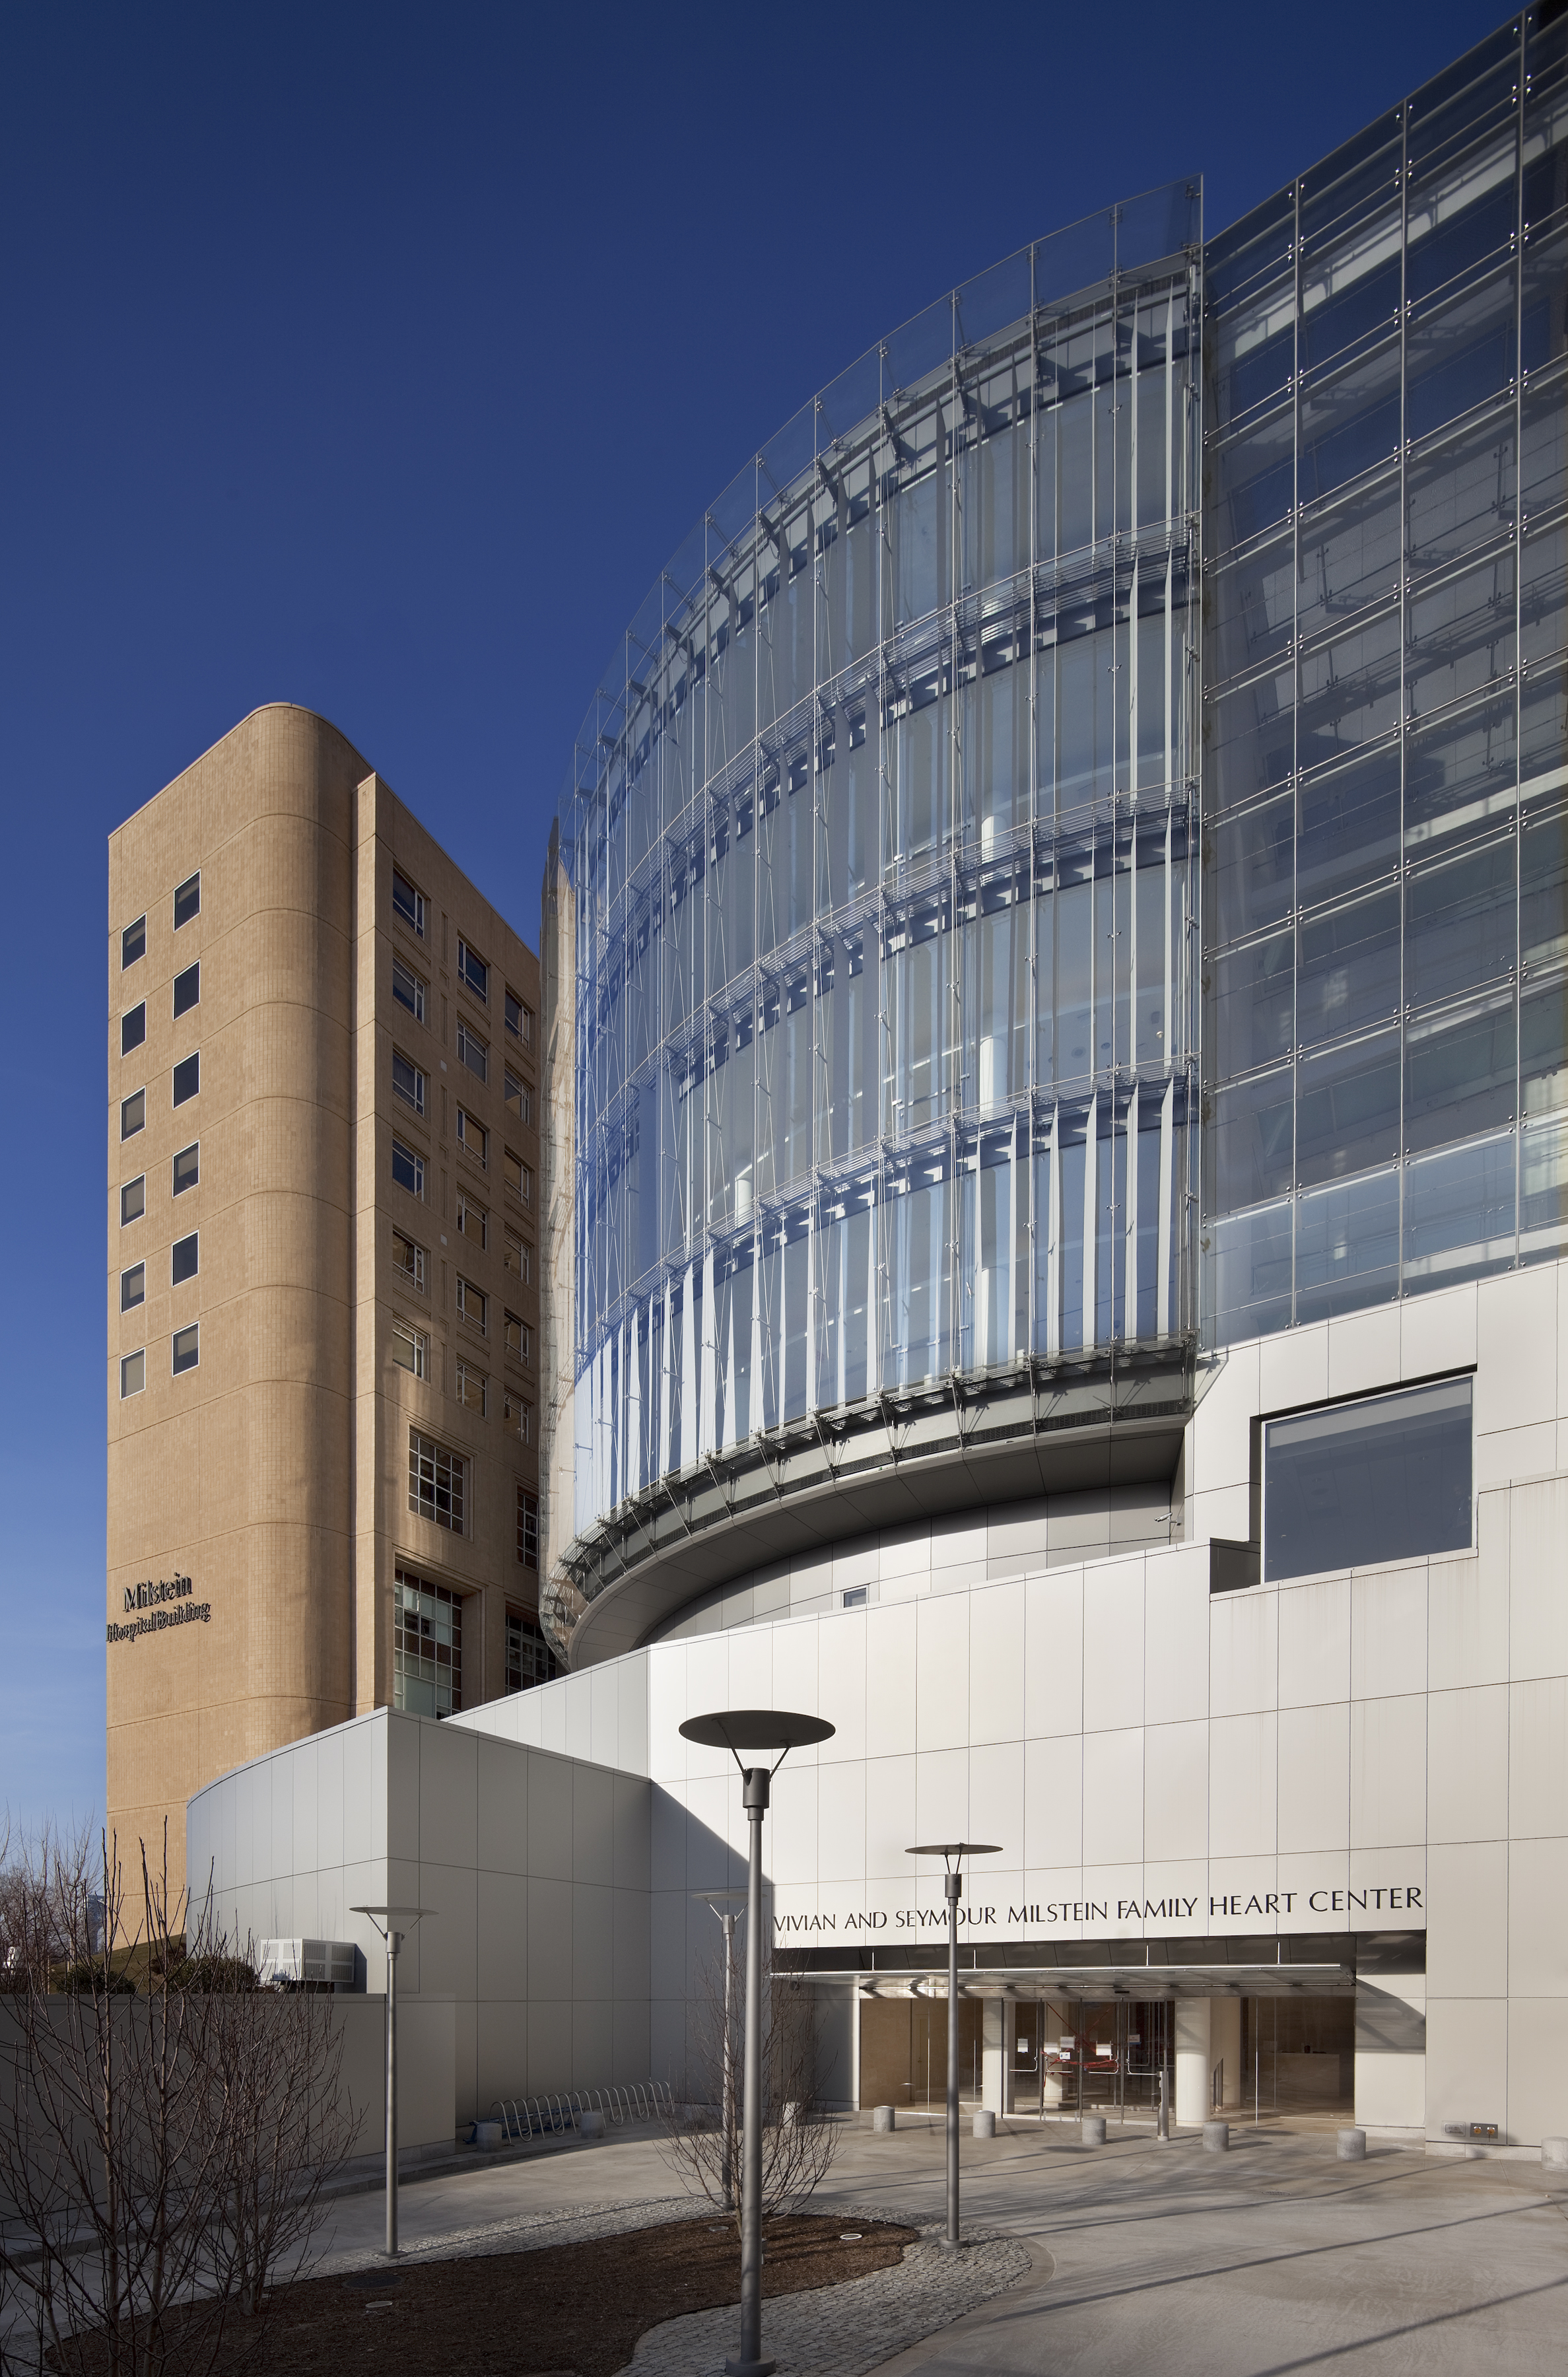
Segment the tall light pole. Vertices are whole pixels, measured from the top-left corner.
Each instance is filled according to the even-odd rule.
[[[944,1861],[944,1888],[949,1917],[948,1968],[948,2038],[946,2103],[946,2234],[941,2241],[947,2250],[956,2249],[960,2243],[959,2111],[957,1948],[959,1904],[962,1893],[961,1862],[965,1856],[1000,1853],[998,1845],[958,1842],[911,1847],[905,1853],[915,1857],[941,1857]]]
[[[734,2071],[732,2029],[734,1999],[734,1934],[740,1908],[748,1903],[748,1891],[731,1889],[692,1893],[694,1898],[707,1905],[724,1928],[724,1963],[722,2088],[721,2178],[724,2209],[728,2212],[734,2209],[734,2180],[732,2156],[734,2131]]]
[[[382,1938],[387,1949],[386,2041],[386,2256],[395,2259],[399,2256],[396,2025],[396,1963],[407,1929],[414,1928],[422,1917],[436,1911],[417,1906],[354,1906],[351,1911],[367,1916]]]
[[[742,1775],[743,1803],[749,1825],[743,2116],[741,2255],[741,2330],[739,2353],[725,2362],[726,2377],[770,2377],[776,2364],[761,2358],[760,2318],[761,2257],[761,1828],[769,1803],[772,1776],[790,1748],[812,1745],[831,1738],[836,1729],[824,1720],[798,1713],[747,1710],[716,1713],[686,1720],[678,1729],[685,1738],[701,1746],[729,1750]],[[741,1751],[774,1757],[772,1764],[744,1764]]]

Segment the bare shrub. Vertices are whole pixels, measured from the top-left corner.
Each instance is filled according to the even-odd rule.
[[[710,1952],[700,1960],[688,2024],[687,2103],[665,2120],[664,2156],[688,2186],[736,2218],[738,2232],[742,2192],[744,2107],[744,1965],[736,1958],[731,2004],[726,2007],[724,1958]],[[762,2073],[762,2217],[804,2205],[827,2175],[838,2144],[838,2131],[823,2101],[819,2084],[820,2029],[813,1992],[794,1975],[775,1973],[764,1949]]]
[[[38,2338],[62,2377],[208,2377],[242,2314],[242,2347],[257,2343],[269,2287],[296,2274],[320,2214],[321,2192],[353,2144],[353,2113],[341,2083],[342,2041],[326,2001],[259,1989],[249,1948],[224,1941],[208,1915],[188,1929],[186,1900],[170,1901],[166,1853],[156,1875],[141,1854],[141,1899],[132,1906],[114,1844],[48,1835],[7,1868],[3,1896],[9,1990],[0,1997],[0,2192],[8,2227],[0,2246],[0,2279],[27,2303]]]

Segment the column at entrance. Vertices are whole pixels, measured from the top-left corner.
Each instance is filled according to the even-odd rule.
[[[997,1998],[984,2001],[982,2040],[982,2107],[1001,2117],[1013,2111],[1013,2069],[1016,2058],[1016,2004],[1011,2000]]]
[[[1208,1999],[1180,1998],[1175,2007],[1176,2120],[1182,2125],[1195,2126],[1210,2119],[1212,2003]]]

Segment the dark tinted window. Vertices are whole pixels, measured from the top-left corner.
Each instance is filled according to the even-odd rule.
[[[194,1323],[175,1333],[173,1339],[173,1372],[177,1375],[197,1366],[198,1361],[198,1325]]]
[[[121,1103],[121,1136],[123,1141],[140,1131],[145,1127],[145,1089],[138,1091]]]
[[[121,1191],[121,1223],[123,1226],[142,1216],[145,1212],[145,1175],[123,1185]]]
[[[198,1269],[198,1235],[192,1233],[174,1244],[172,1250],[172,1283],[176,1285],[196,1276]]]
[[[146,1036],[146,1017],[145,1001],[122,1016],[122,1053],[123,1057],[143,1044]]]
[[[199,1093],[199,1052],[195,1052],[174,1067],[173,1104],[177,1107]]]
[[[1263,1576],[1267,1582],[1365,1566],[1469,1547],[1472,1541],[1472,1381],[1464,1378],[1347,1404],[1328,1406],[1264,1425]]]
[[[122,935],[122,966],[123,970],[141,959],[145,952],[146,943],[146,918],[144,914],[133,924],[124,928]]]
[[[174,979],[174,1015],[176,1020],[198,1003],[200,996],[200,969],[198,962],[186,969]]]
[[[121,1272],[121,1310],[126,1311],[139,1306],[145,1299],[145,1263],[138,1263]]]
[[[198,872],[188,878],[176,889],[174,897],[174,924],[176,930],[196,917],[200,913],[200,877]]]
[[[395,913],[402,918],[422,938],[425,933],[425,903],[423,896],[401,871],[394,867],[392,877],[392,902]]]
[[[196,1143],[176,1154],[174,1160],[173,1194],[177,1195],[197,1185],[199,1177],[199,1144]]]

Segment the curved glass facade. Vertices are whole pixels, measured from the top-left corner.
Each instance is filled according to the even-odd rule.
[[[574,1515],[553,1514],[551,1551],[662,1479],[827,1412],[955,1391],[1184,1340],[1194,1328],[1186,1225],[1191,1179],[1199,356],[1200,194],[1185,183],[1131,202],[1014,256],[886,340],[805,408],[712,506],[632,621],[584,723],[559,809],[556,867],[576,977],[559,987],[570,1055]]]

